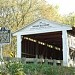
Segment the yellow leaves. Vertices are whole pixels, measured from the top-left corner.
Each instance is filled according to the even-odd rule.
[[[41,5],[41,9],[40,12],[41,16],[50,20],[60,22],[62,21],[62,18],[58,12],[58,6],[46,5],[42,6]]]
[[[6,50],[6,52],[4,49],[3,54],[3,56],[6,57],[15,57],[15,52],[10,50]]]
[[[38,9],[40,6],[39,7],[40,3],[36,0],[1,0],[0,2],[3,2],[2,6],[3,5],[2,9],[1,7],[1,12],[5,14],[2,16],[2,14],[0,18],[2,22],[1,23],[2,27],[4,25],[8,27],[9,29],[10,27],[10,30],[14,32],[15,31],[23,26],[28,23],[32,21],[33,19],[34,17],[34,19],[38,17],[38,13],[37,13],[39,9]]]
[[[65,16],[63,16],[63,22],[61,23],[64,23],[70,25],[74,27],[75,25],[75,13],[71,13]]]
[[[11,40],[11,44],[4,45],[3,48],[3,57],[15,57],[16,53],[16,37],[13,37]]]
[[[60,16],[57,11],[57,8],[54,7],[50,5],[47,5],[44,0],[1,0],[0,3],[0,4],[2,7],[3,8],[0,7],[5,15],[0,17],[0,19],[2,22],[0,24],[3,26],[4,25],[8,27],[11,31],[12,32],[14,32],[24,27],[26,26],[24,25],[30,24],[32,21],[37,19],[37,17],[38,19],[40,15],[45,18],[52,20],[58,20],[59,22],[59,19],[58,19]],[[15,44],[13,44],[15,43],[11,44],[7,46],[6,45],[4,49],[6,53],[6,54],[10,56],[10,55],[13,56],[13,55],[12,51],[16,50]],[[15,40],[12,41],[15,42]]]
[[[45,17],[46,18],[48,18],[52,20],[53,18],[54,20],[55,12],[57,14],[53,7],[52,6],[48,7],[47,6],[43,6],[41,11],[41,15]]]

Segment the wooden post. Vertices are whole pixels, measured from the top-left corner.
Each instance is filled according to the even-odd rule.
[[[47,59],[47,45],[46,43],[45,47],[46,47],[45,51],[46,49],[45,53],[46,52],[45,56],[46,56],[45,58]]]
[[[56,66],[57,64],[56,65],[56,61],[57,60],[53,59],[53,66]]]
[[[69,48],[67,35],[67,31],[65,30],[63,31],[62,32],[62,39],[63,51],[63,65],[65,66],[69,66]]]
[[[21,58],[21,35],[17,35],[17,56],[15,57]]]
[[[38,58],[38,40],[36,43],[36,58]]]
[[[47,44],[45,45],[46,47],[45,51],[46,49],[45,53],[46,51],[45,63],[48,64],[47,53]]]
[[[36,53],[35,51],[36,55],[35,63],[37,63],[38,55],[38,40],[36,43],[36,51],[35,49]]]

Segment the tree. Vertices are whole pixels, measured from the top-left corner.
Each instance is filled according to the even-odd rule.
[[[8,28],[12,31],[10,32],[13,32],[21,28],[35,19],[38,18],[39,6],[40,6],[39,1],[33,0],[1,0],[0,3],[0,26],[2,27],[3,26]],[[15,43],[16,37],[14,40],[12,37],[12,41],[11,44],[5,46],[4,49],[5,50],[4,53],[8,54],[9,57],[9,54],[13,51],[15,50],[13,49],[16,49]]]
[[[61,22],[62,19],[59,13],[58,12],[58,6],[55,6],[55,7],[51,5],[45,4],[47,3],[43,0],[1,0],[0,3],[0,26],[5,26],[12,30],[13,32],[21,28],[27,24],[40,17],[42,17],[46,18],[50,20]]]
[[[45,5],[41,5],[41,9],[40,12],[41,16],[50,20],[60,22],[61,23],[62,22],[62,18],[60,14],[58,12],[58,8],[60,7],[56,6],[49,5],[47,4],[43,4]]]
[[[45,1],[43,0],[1,0],[0,3],[0,26],[4,26],[8,27],[11,31],[12,32],[16,32],[14,31],[18,30],[26,25],[30,23],[34,20],[38,19],[39,17],[43,17],[48,19],[51,20],[61,22],[62,19],[59,13],[58,12],[58,6],[53,7],[52,5],[47,5]],[[15,43],[16,38],[13,39],[12,37],[12,41],[10,45],[9,46],[5,46],[4,49],[6,51],[12,49],[10,50],[12,51],[16,50],[16,41]],[[8,51],[9,53],[8,54],[11,52],[9,51]]]
[[[71,13],[69,14],[65,16],[64,15],[64,19],[63,23],[70,25],[74,27],[75,25],[75,13]]]
[[[15,31],[29,22],[33,20],[38,17],[37,14],[38,16],[39,2],[35,0],[4,0],[3,3],[4,1],[3,5],[1,0],[0,7],[1,5],[0,10],[0,22],[1,26],[5,26],[9,27],[12,31]]]

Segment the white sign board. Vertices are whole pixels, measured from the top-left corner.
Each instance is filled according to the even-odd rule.
[[[31,29],[39,29],[52,27],[53,26],[51,26],[47,23],[40,22],[40,23],[31,27]]]

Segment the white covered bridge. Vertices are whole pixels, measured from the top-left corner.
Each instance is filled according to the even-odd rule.
[[[70,36],[67,32],[73,29],[72,28],[71,26],[61,24],[47,20],[48,19],[39,19],[34,22],[26,26],[19,30],[14,33],[13,32],[13,36],[17,36],[17,55],[16,57],[22,58],[22,57],[34,59],[32,58],[38,58],[38,59],[42,57],[43,59],[47,58],[48,60],[50,59],[63,60],[63,65],[65,66],[69,66],[71,64],[70,61],[71,60],[69,52],[70,52],[69,49],[71,46],[71,42],[70,38],[71,40],[71,34]],[[69,42],[68,40],[69,38]]]

